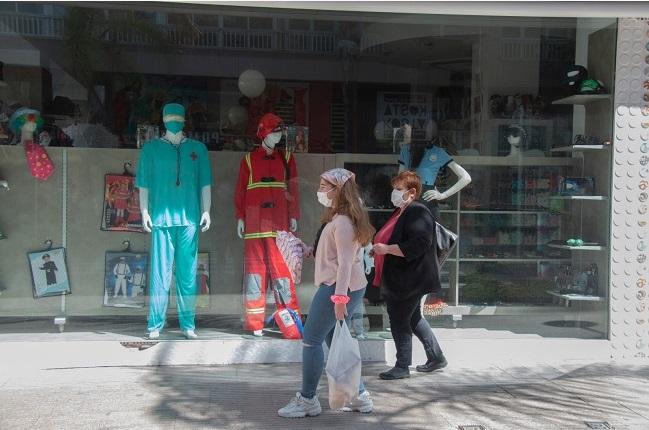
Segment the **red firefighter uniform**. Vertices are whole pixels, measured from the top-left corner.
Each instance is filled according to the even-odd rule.
[[[295,286],[285,262],[276,245],[276,231],[289,231],[289,218],[299,219],[299,201],[296,164],[292,153],[274,150],[270,155],[261,147],[245,155],[241,162],[235,195],[236,218],[245,220],[244,251],[244,281],[243,289],[245,313],[244,320],[244,330],[263,330],[265,315],[266,291],[268,281],[287,306],[299,313],[299,307],[295,291]],[[277,309],[284,308],[280,300],[276,300]]]

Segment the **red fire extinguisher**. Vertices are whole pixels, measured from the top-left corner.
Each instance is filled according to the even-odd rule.
[[[273,289],[276,300],[276,302],[278,298],[283,307],[274,312],[273,317],[282,334],[285,339],[302,339],[303,328],[301,319],[297,312],[287,307],[283,299],[276,289]]]

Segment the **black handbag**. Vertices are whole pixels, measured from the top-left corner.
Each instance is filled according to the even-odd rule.
[[[458,238],[457,234],[448,229],[439,223],[435,221],[435,229],[437,248],[437,253],[438,267],[442,266],[452,251],[456,244]]]

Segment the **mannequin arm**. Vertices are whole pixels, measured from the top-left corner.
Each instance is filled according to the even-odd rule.
[[[458,181],[451,187],[442,193],[436,190],[431,190],[424,193],[422,197],[425,201],[440,200],[444,200],[452,196],[467,186],[471,182],[471,178],[469,174],[465,169],[452,160],[447,166],[458,176]]]
[[[201,231],[203,232],[207,231],[210,227],[211,223],[210,215],[211,205],[211,186],[207,185],[201,189],[201,205],[202,213],[200,221]]]
[[[152,220],[148,208],[148,188],[139,188],[139,193],[140,209],[142,217],[142,221],[143,227],[145,231],[150,233],[152,230]]]

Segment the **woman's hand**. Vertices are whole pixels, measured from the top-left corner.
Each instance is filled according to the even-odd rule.
[[[344,320],[346,315],[347,315],[347,311],[346,304],[340,303],[335,303],[334,306],[334,310],[335,316],[338,321]]]
[[[377,255],[383,255],[388,254],[390,250],[390,246],[386,244],[378,243],[373,245],[372,252]]]

